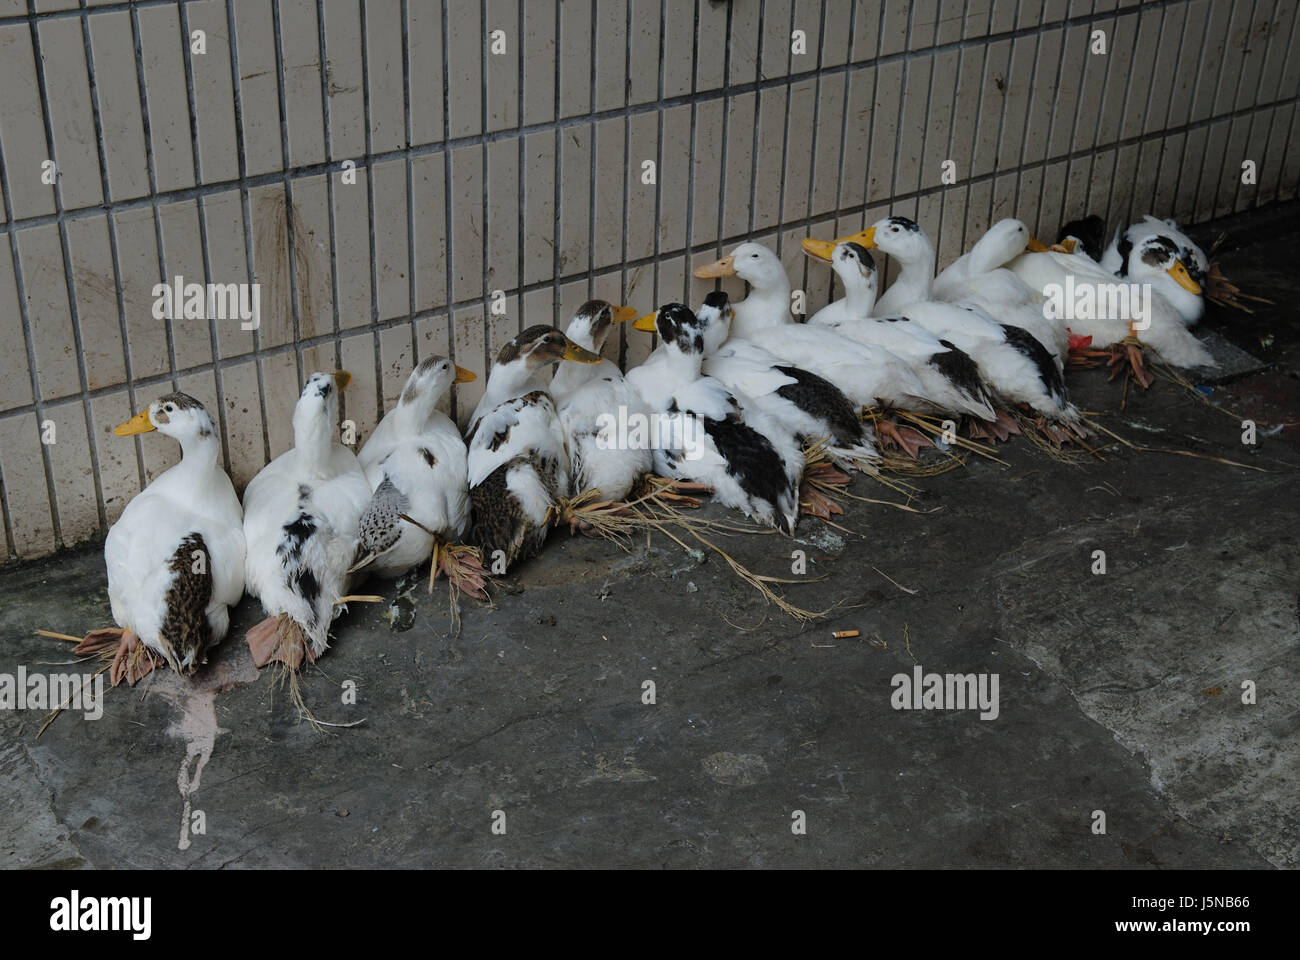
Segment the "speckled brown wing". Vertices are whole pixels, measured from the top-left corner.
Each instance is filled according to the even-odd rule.
[[[537,548],[527,549],[531,525],[518,500],[507,488],[507,477],[511,467],[528,463],[528,457],[520,456],[498,466],[482,483],[470,489],[471,509],[471,526],[468,536],[469,542],[481,550],[484,564],[492,566],[496,550],[503,551],[507,569],[518,560],[530,556]]]
[[[187,676],[192,675],[199,665],[206,662],[206,651],[212,640],[212,631],[206,615],[206,609],[212,597],[213,581],[210,568],[211,558],[201,533],[193,532],[182,541],[168,564],[174,579],[165,597],[166,611],[159,638],[163,647],[162,652],[174,670]],[[198,562],[198,554],[202,554],[202,563]]]

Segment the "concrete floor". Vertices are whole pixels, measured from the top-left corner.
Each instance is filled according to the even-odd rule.
[[[1295,208],[1234,223],[1223,270],[1244,288],[1279,301],[1256,317],[1217,312],[1205,323],[1233,374],[1210,399],[1259,422],[1259,444],[1242,446],[1240,421],[1162,382],[1119,409],[1120,391],[1097,370],[1070,375],[1079,404],[1136,444],[1201,451],[1265,468],[1261,473],[1175,455],[1107,448],[1104,462],[1056,463],[1021,441],[1000,450],[1009,467],[973,459],[965,469],[922,481],[924,517],[856,502],[843,520],[853,537],[806,519],[794,544],[774,536],[734,538],[726,546],[757,571],[788,576],[791,549],[805,549],[821,581],[789,587],[789,598],[810,609],[842,604],[826,623],[798,626],[739,583],[716,557],[701,564],[664,539],[625,555],[606,543],[556,537],[543,556],[510,577],[493,610],[466,602],[460,635],[450,635],[444,597],[413,590],[397,607],[353,606],[327,656],[303,677],[304,695],[322,721],[362,724],[318,733],[298,718],[270,675],[258,676],[242,642],[228,641],[192,685],[162,672],[149,689],[110,691],[101,721],[66,713],[37,741],[40,712],[0,712],[0,864],[11,867],[815,867],[1294,867],[1300,864],[1298,709],[1297,471],[1300,467],[1300,290],[1288,255],[1300,238]],[[0,673],[67,659],[67,649],[31,633],[38,626],[74,633],[110,622],[101,556],[92,548],[0,572]],[[970,711],[893,711],[890,678],[916,664],[928,671],[998,673],[1001,714],[985,722]],[[206,821],[206,832],[183,839],[185,802]],[[246,600],[233,619],[238,634],[260,616]],[[1090,573],[1095,549],[1106,551],[1108,573]],[[807,815],[807,835],[791,833],[794,810]],[[657,704],[642,704],[643,681],[656,682]],[[1242,681],[1256,683],[1256,704],[1241,703]],[[861,639],[832,640],[836,628],[859,628]],[[356,681],[356,705],[341,702],[347,680]],[[1092,833],[1095,810],[1105,811],[1106,834]],[[494,811],[504,811],[506,834],[493,834]],[[856,493],[884,497],[887,492],[859,481]]]

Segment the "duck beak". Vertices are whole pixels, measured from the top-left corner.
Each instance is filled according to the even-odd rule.
[[[636,319],[633,324],[633,328],[639,331],[652,333],[656,332],[656,323],[657,313],[651,313],[642,316]]]
[[[733,276],[737,273],[734,266],[734,256],[727,256],[713,263],[695,268],[692,272],[695,278],[705,279]],[[645,329],[640,327],[636,329]]]
[[[832,253],[835,247],[835,242],[816,240],[812,238],[806,238],[801,241],[801,246],[806,254],[821,261],[830,262],[832,258]]]
[[[1031,235],[1026,246],[1027,251],[1038,253],[1048,252],[1049,248],[1039,240]]]
[[[836,242],[852,242],[860,245],[867,249],[871,249],[875,248],[874,232],[874,226],[853,235],[841,238]]]
[[[601,362],[603,358],[598,354],[584,348],[570,340],[566,340],[566,347],[563,355],[563,359],[578,362],[592,364]]]
[[[352,375],[346,371],[342,370],[337,370],[332,375],[338,389],[341,390],[346,389],[352,379]]]
[[[477,377],[475,373],[458,365],[454,365],[455,375],[453,383],[467,383],[476,381]]]
[[[631,320],[635,320],[638,316],[638,312],[634,308],[626,306],[611,306],[612,324],[620,324]]]
[[[1167,270],[1168,274],[1183,288],[1194,295],[1199,295],[1203,292],[1201,286],[1192,278],[1181,260],[1177,260],[1172,267]]]
[[[147,408],[128,420],[117,425],[114,429],[115,435],[124,437],[149,432],[156,430],[150,419]]]
[[[1074,254],[1077,244],[1077,240],[1072,237],[1066,237],[1060,242],[1052,245],[1049,249],[1050,251],[1068,254]]]

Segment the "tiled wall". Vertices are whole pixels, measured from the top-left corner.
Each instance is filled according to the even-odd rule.
[[[828,238],[894,211],[919,219],[949,261],[992,220],[1015,213],[1042,233],[1087,210],[1120,219],[1151,210],[1192,222],[1296,196],[1300,153],[1294,144],[1300,75],[1296,0],[1047,0],[599,0],[189,0],[0,0],[0,327],[0,491],[3,557],[38,557],[106,528],[141,485],[176,460],[175,444],[155,436],[120,440],[111,427],[173,387],[197,395],[220,419],[225,459],[238,487],[291,442],[290,412],[304,374],[341,365],[355,374],[344,408],[363,441],[419,356],[440,351],[482,374],[499,345],[524,325],[563,319],[591,294],[643,308],[705,292],[688,271],[746,237],[776,245],[814,310],[829,294],[828,272],[803,264],[797,240],[808,234]],[[253,333],[230,321],[152,319],[152,285],[178,274],[193,282],[260,282],[263,324]],[[628,330],[609,350],[633,364],[649,350],[649,338]],[[476,401],[482,381],[459,394],[461,417]],[[1256,161],[1258,184],[1241,185],[1242,160]],[[1090,52],[1094,30],[1105,31],[1106,54]],[[191,52],[192,32],[204,31],[206,53]],[[956,184],[941,182],[944,160],[954,161]],[[53,185],[42,180],[45,160],[56,162]],[[794,31],[802,31],[807,52],[792,52]]]

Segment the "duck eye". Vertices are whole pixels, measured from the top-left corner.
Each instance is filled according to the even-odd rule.
[[[170,414],[175,412],[175,407],[169,403],[164,408],[166,412]]]

